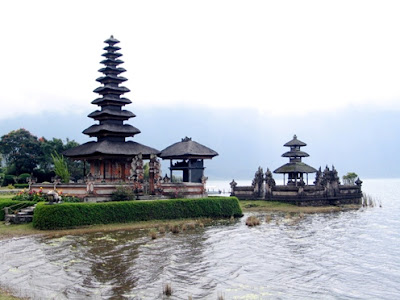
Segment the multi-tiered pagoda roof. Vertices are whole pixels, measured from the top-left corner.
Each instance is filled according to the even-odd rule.
[[[301,161],[303,157],[307,157],[310,155],[302,150],[301,152],[301,147],[307,146],[307,144],[297,139],[295,134],[292,140],[283,145],[287,147],[290,147],[290,151],[284,153],[281,157],[288,157],[290,162],[276,169],[273,173],[289,174],[289,179],[297,181],[297,179],[301,179],[303,174],[313,173],[317,172],[317,170]]]
[[[98,71],[104,74],[96,80],[103,85],[93,91],[101,96],[91,103],[101,107],[87,116],[99,122],[82,131],[91,137],[96,137],[98,141],[92,141],[71,149],[64,152],[65,155],[74,159],[83,159],[121,157],[131,157],[140,153],[147,159],[152,154],[160,154],[159,150],[131,141],[126,141],[126,138],[135,136],[140,133],[140,130],[133,126],[123,122],[135,117],[133,113],[127,110],[122,109],[122,107],[132,102],[128,99],[121,96],[130,91],[128,88],[119,85],[128,79],[119,75],[127,70],[118,66],[124,62],[119,59],[122,55],[118,52],[121,48],[115,45],[120,42],[112,36],[104,42],[109,45],[103,48],[106,52],[101,55],[106,58],[100,62],[105,66]]]

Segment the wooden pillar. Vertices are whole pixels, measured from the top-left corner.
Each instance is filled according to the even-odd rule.
[[[109,179],[112,181],[114,177],[113,170],[113,160],[111,160],[108,162],[109,164],[108,168],[109,172]]]
[[[126,162],[124,161],[120,163],[121,173],[121,175],[120,176],[122,181],[125,181],[126,177],[125,170],[126,170],[125,168]]]
[[[170,179],[172,183],[172,167],[173,163],[172,162],[172,158],[170,161]]]
[[[149,194],[154,195],[154,164],[153,162],[150,162],[149,167]]]
[[[101,162],[101,166],[103,174],[103,180],[105,180],[106,176],[106,168],[105,161],[102,160]]]
[[[83,176],[85,179],[86,175],[86,160],[83,160],[84,165],[83,166]]]

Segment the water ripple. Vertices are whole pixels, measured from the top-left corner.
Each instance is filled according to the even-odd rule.
[[[306,215],[302,218],[298,215],[273,214],[271,221],[267,222],[265,213],[255,213],[262,225],[250,228],[245,225],[247,214],[241,219],[233,221],[218,221],[204,228],[189,229],[178,234],[166,233],[153,240],[148,235],[148,230],[122,231],[111,233],[98,233],[57,238],[26,237],[0,241],[0,284],[14,290],[18,295],[35,299],[163,299],[162,287],[169,282],[173,290],[172,299],[217,299],[217,295],[224,295],[226,299],[394,299],[400,294],[400,250],[398,246],[400,242],[400,189],[393,190],[393,182],[381,181],[371,181],[366,186],[373,196],[380,197],[384,208],[371,208],[335,213]],[[399,188],[400,181],[394,181]]]

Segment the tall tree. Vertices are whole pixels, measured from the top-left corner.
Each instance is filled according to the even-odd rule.
[[[355,181],[358,176],[356,173],[352,172],[348,172],[347,174],[342,177],[343,179],[344,184],[349,185],[354,185],[355,183]]]
[[[37,137],[33,135],[28,131],[22,128],[21,129],[15,130],[7,134],[2,136],[0,140],[0,152],[2,153],[9,168],[16,175],[23,173],[32,173],[39,163],[38,158],[40,155],[40,146]]]

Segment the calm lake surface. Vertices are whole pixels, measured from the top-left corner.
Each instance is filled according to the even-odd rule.
[[[271,214],[271,221],[267,222],[265,213],[246,214],[243,218],[233,221],[215,221],[203,228],[199,226],[176,234],[168,232],[152,241],[147,230],[123,231],[111,233],[100,233],[58,238],[26,237],[0,241],[0,285],[14,290],[18,295],[36,299],[163,299],[162,289],[165,284],[170,283],[174,293],[167,299],[216,299],[220,294],[226,299],[400,299],[400,179],[383,180],[364,180],[363,190],[383,206],[335,213],[297,215]],[[262,221],[260,226],[249,228],[244,224],[248,215],[257,215]]]

